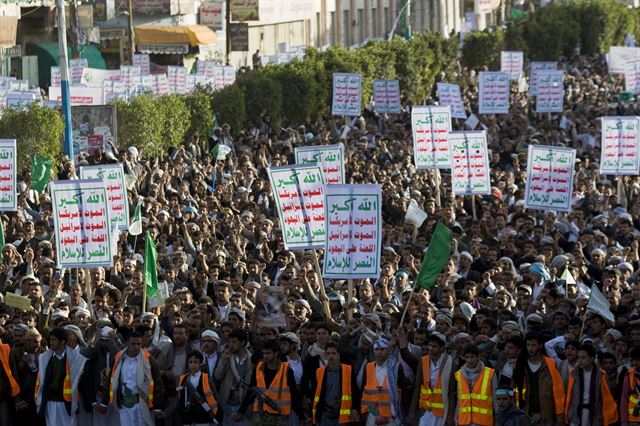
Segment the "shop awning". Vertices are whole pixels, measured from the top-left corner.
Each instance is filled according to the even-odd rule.
[[[134,28],[135,40],[136,44],[151,45],[188,45],[194,47],[201,45],[208,45],[216,43],[216,33],[204,25],[179,25],[177,26],[139,26]]]

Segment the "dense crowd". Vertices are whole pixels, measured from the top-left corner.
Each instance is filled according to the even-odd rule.
[[[400,115],[386,116],[367,110],[353,121],[335,118],[285,129],[275,127],[267,111],[243,129],[216,128],[210,136],[198,135],[155,159],[133,147],[119,151],[97,149],[75,164],[61,157],[56,180],[77,179],[77,166],[120,162],[133,183],[128,191],[130,211],[141,201],[143,222],[158,247],[158,278],[169,294],[157,303],[144,298],[144,240],[121,232],[112,268],[57,270],[50,195],[32,191],[27,174],[20,177],[19,211],[0,216],[6,237],[0,268],[1,291],[29,297],[33,309],[24,311],[0,304],[0,425],[186,425],[215,423],[230,425],[365,424],[640,425],[640,282],[636,281],[640,265],[640,178],[599,175],[600,145],[599,116],[636,115],[635,104],[619,99],[623,81],[607,74],[604,58],[581,57],[558,64],[566,72],[565,111],[560,114],[535,114],[532,99],[514,85],[509,115],[479,117],[487,132],[493,189],[490,196],[453,197],[449,170],[415,170],[409,105]],[[286,251],[266,168],[294,163],[293,147],[337,143],[345,146],[347,183],[380,183],[384,197],[381,273],[375,280],[322,280],[311,251]],[[573,208],[569,214],[524,209],[527,148],[531,143],[576,148]],[[432,289],[412,288],[438,220],[454,232],[451,258]],[[459,75],[440,75],[441,81],[461,81],[467,111],[477,111],[477,75],[461,68]],[[265,321],[272,308],[262,289],[273,285],[284,289],[284,328]],[[616,319],[586,309],[593,287],[605,296]],[[404,217],[411,199],[428,214],[420,226]],[[218,144],[232,150],[222,161],[216,157]],[[455,130],[463,130],[463,122],[454,121]]]

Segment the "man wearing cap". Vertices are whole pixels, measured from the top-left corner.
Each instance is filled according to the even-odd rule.
[[[443,426],[452,422],[454,418],[455,404],[451,399],[455,392],[455,385],[453,361],[452,357],[446,353],[446,337],[438,332],[433,332],[429,337],[427,346],[428,354],[422,357],[420,366],[417,370],[413,399],[410,412],[415,413],[417,405],[423,414],[420,418],[420,426]]]
[[[495,398],[497,409],[495,417],[495,426],[529,426],[530,424],[529,418],[525,412],[518,408],[514,403],[514,390],[507,386],[500,386],[496,391]]]
[[[404,414],[400,403],[402,390],[407,389],[399,385],[404,381],[398,361],[390,354],[390,341],[385,337],[381,337],[374,344],[374,350],[375,360],[366,364],[362,380],[361,414],[366,417],[366,426],[379,425],[395,426],[404,424]]]
[[[214,373],[219,360],[218,350],[221,340],[218,334],[212,330],[204,330],[201,335],[201,348],[204,358],[203,370],[210,376],[210,382],[214,383]]]
[[[357,401],[353,401],[357,391],[356,382],[353,377],[351,365],[340,364],[340,357],[337,346],[334,342],[329,342],[326,347],[327,365],[319,368],[316,372],[316,384],[312,407],[313,423],[322,426],[334,426],[359,421],[357,406]]]
[[[68,332],[61,328],[56,328],[51,331],[50,340],[50,350],[40,355],[39,360],[39,371],[35,387],[36,403],[37,412],[46,419],[47,426],[70,425],[77,425],[76,414],[78,410],[80,396],[78,390],[78,384],[87,358],[79,354],[75,355],[66,344],[68,340]]]

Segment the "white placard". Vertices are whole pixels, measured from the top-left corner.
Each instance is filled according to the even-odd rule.
[[[547,112],[563,112],[564,88],[563,80],[564,76],[564,71],[540,71],[537,78],[538,82],[536,101],[536,112],[540,113]]]
[[[401,111],[400,88],[398,80],[374,80],[373,85],[373,91],[375,107],[375,112],[382,113],[399,114]]]
[[[524,56],[522,51],[501,51],[501,72],[509,73],[511,81],[518,81],[520,78],[523,72]]]
[[[486,131],[470,131],[468,132],[451,132],[449,135],[449,141],[452,163],[451,169],[452,179],[452,190],[455,195],[489,195],[491,191],[490,171],[488,155]]]
[[[540,145],[529,145],[528,153],[527,174],[525,193],[525,207],[530,209],[563,211],[567,212],[571,210],[573,182],[573,173],[576,155],[576,150],[571,148],[556,147]]]
[[[440,105],[451,107],[451,115],[453,118],[466,119],[467,117],[464,104],[462,98],[459,84],[437,83],[438,96]]]
[[[333,88],[332,115],[337,116],[345,115],[346,116],[361,116],[361,77],[359,74],[339,73],[333,73]]]
[[[501,72],[480,72],[479,81],[479,114],[508,114],[510,101],[510,81],[509,74]]]
[[[607,56],[609,73],[616,74],[621,74],[625,73],[627,63],[640,60],[640,48],[636,47],[611,46]]]
[[[601,140],[601,150],[600,173],[604,175],[636,175],[640,174],[640,117],[602,117]]]
[[[557,62],[532,62],[530,68],[530,84],[529,91],[530,95],[535,96],[537,95],[537,77],[539,72],[544,71],[555,71],[557,68]]]
[[[15,139],[0,139],[0,211],[17,211],[17,148]]]
[[[116,227],[120,230],[127,230],[129,226],[129,208],[123,168],[121,164],[104,164],[106,165],[86,166],[80,166],[80,179],[101,179],[106,182],[110,224],[111,227]]]
[[[150,58],[149,54],[133,54],[133,66],[137,66],[140,67],[141,73],[142,76],[150,75]]]
[[[302,165],[317,164],[321,165],[325,184],[343,184],[345,180],[344,166],[346,162],[344,156],[344,148],[342,144],[336,144],[334,145],[318,146],[296,147],[294,151],[295,152],[296,164]]]
[[[451,130],[451,114],[449,106],[415,106],[412,110],[411,117],[414,152],[414,159],[417,168],[451,168],[451,163],[448,136]]]

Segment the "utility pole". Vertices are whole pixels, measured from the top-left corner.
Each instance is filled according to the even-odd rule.
[[[226,34],[226,55],[225,59],[226,65],[231,65],[231,57],[230,59],[231,53],[231,0],[226,0],[225,28]]]
[[[130,64],[133,65],[133,56],[135,52],[135,39],[134,35],[133,16],[133,11],[132,0],[128,0],[128,15],[129,37],[129,41],[131,53],[130,54]]]
[[[70,98],[69,75],[68,62],[67,41],[65,11],[64,0],[56,0],[57,15],[58,23],[59,57],[59,66],[61,77],[61,84],[62,106],[65,122],[63,151],[73,162],[74,157],[73,142],[73,137],[71,123],[71,103]]]

